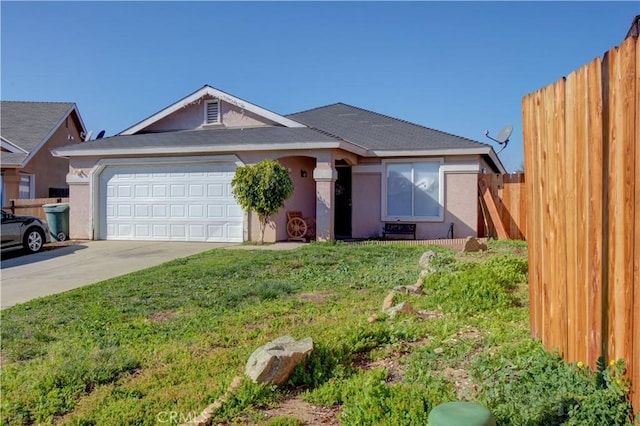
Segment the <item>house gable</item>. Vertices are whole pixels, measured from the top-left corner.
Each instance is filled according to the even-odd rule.
[[[151,124],[137,133],[152,133],[215,128],[246,128],[268,126],[282,126],[281,124],[235,105],[215,98],[211,96],[207,95],[181,108]],[[207,123],[206,114],[208,104],[214,106],[210,110],[217,114],[218,120],[213,123]]]
[[[131,135],[140,133],[161,132],[184,130],[206,129],[218,127],[223,128],[238,128],[268,126],[280,126],[294,128],[307,126],[209,86],[205,85],[204,87],[147,118],[129,128],[122,131],[117,135]],[[218,112],[220,116],[219,123],[207,124],[205,118],[205,109],[208,101],[218,101]]]

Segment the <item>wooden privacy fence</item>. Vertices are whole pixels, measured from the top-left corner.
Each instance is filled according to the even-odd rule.
[[[39,198],[37,199],[12,199],[9,206],[3,206],[2,209],[6,211],[10,211],[14,214],[19,215],[25,215],[38,217],[46,222],[46,216],[42,207],[44,204],[61,203],[68,203],[70,198]]]
[[[523,123],[527,196],[529,200],[529,223],[527,231],[532,335],[541,339],[547,349],[558,349],[568,362],[582,361],[594,368],[600,354],[608,360],[624,358],[632,384],[632,400],[636,413],[640,408],[640,45],[637,37],[630,37],[617,47],[556,82],[523,98]]]
[[[527,231],[527,201],[525,187],[525,177],[524,173],[515,173],[513,174],[483,174],[479,175],[479,181],[484,180],[492,197],[497,210],[498,215],[506,233],[506,238],[522,240],[526,239]],[[490,216],[485,202],[481,196],[480,201],[481,210],[480,212],[479,235],[484,236],[498,236],[494,222]]]

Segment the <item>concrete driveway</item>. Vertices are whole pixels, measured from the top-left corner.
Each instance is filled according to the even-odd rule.
[[[62,247],[34,254],[2,259],[1,266],[0,304],[3,309],[35,298],[62,292],[160,264],[170,260],[188,256],[216,248],[243,247],[237,243],[153,242],[115,241],[89,241],[78,244]]]

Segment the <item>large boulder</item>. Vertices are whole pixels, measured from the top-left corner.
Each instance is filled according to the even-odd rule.
[[[422,288],[414,285],[400,285],[402,286],[397,286],[393,288],[393,291],[397,293],[415,295],[422,295],[423,293]]]
[[[463,250],[464,253],[483,251],[487,251],[487,245],[483,243],[480,242],[477,238],[473,237],[467,237],[465,240]]]
[[[292,337],[287,335],[274,340],[257,349],[250,357],[245,368],[245,374],[256,383],[267,383],[279,385],[287,381],[291,376],[297,365],[304,361],[309,353],[313,351],[314,346],[312,338],[307,338],[297,341]]]
[[[425,278],[432,272],[429,270],[422,270],[419,275],[418,279],[414,285],[414,287],[421,290],[424,286],[424,282]]]
[[[387,310],[387,312],[389,316],[389,318],[394,318],[400,314],[414,314],[416,313],[412,305],[408,302],[403,302],[399,304],[394,306]]]
[[[424,270],[430,270],[434,269],[432,265],[431,266],[431,261],[438,255],[432,250],[426,250],[422,255],[419,261],[419,266]]]
[[[385,297],[383,301],[381,310],[384,311],[388,310],[390,308],[394,305],[396,298],[396,292],[392,291]]]

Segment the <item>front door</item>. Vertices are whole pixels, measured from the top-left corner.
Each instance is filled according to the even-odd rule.
[[[350,166],[336,166],[338,176],[335,185],[335,233],[336,239],[345,239],[351,237],[352,218],[352,179]]]

